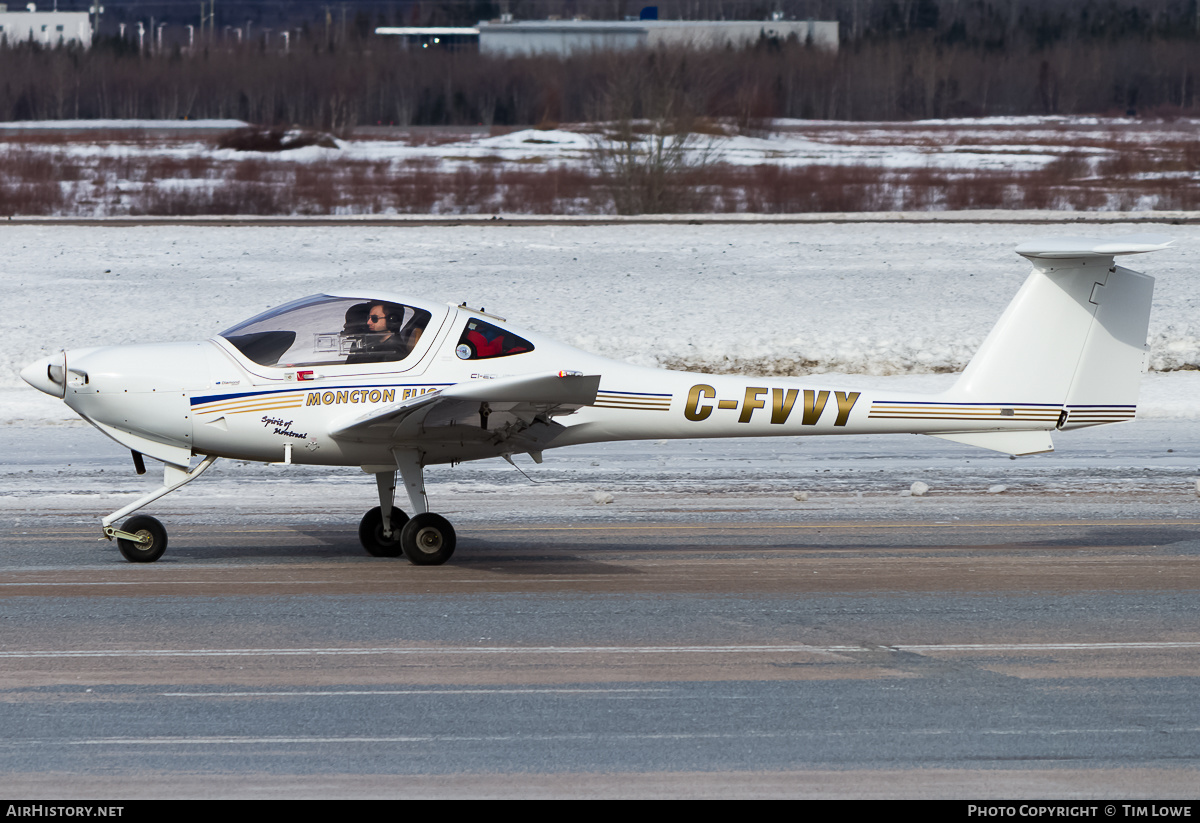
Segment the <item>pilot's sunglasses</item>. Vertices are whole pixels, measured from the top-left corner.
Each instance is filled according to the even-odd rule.
[[[369,317],[369,321],[374,322],[378,322],[384,320],[386,316],[379,316],[372,314]]]

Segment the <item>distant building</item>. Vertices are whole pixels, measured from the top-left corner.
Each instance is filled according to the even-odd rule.
[[[437,48],[455,50],[466,48],[470,50],[478,49],[480,30],[474,27],[379,27],[374,30],[376,35],[396,36],[400,38],[401,44],[409,48]]]
[[[22,42],[32,41],[47,46],[54,46],[76,42],[87,48],[91,47],[92,31],[88,12],[39,12],[31,2],[26,11],[7,11],[7,4],[0,4],[0,46],[12,46]]]
[[[794,39],[827,50],[836,51],[838,47],[838,23],[834,21],[675,21],[667,20],[594,21],[558,21],[484,22],[478,23],[480,51],[487,54],[508,55],[531,53],[569,54],[577,51],[631,49],[641,47],[674,46],[700,48],[731,46],[736,48],[750,46],[764,38],[783,40]]]
[[[703,48],[730,46],[737,48],[751,46],[762,38],[785,40],[791,39],[830,51],[837,51],[839,33],[837,21],[672,21],[651,19],[623,21],[482,21],[474,27],[453,28],[379,27],[375,34],[397,36],[410,48],[457,48],[477,46],[481,53],[505,56],[534,53],[568,54],[590,50],[618,50],[664,46]]]

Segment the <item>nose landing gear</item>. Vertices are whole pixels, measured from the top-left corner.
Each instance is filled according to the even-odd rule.
[[[189,483],[209,468],[217,458],[213,455],[209,455],[193,468],[165,463],[163,484],[155,490],[102,519],[102,530],[104,537],[110,540],[116,538],[120,553],[130,562],[148,563],[158,560],[167,549],[167,533],[161,522],[152,517],[141,515],[129,518],[119,530],[111,525],[118,519]],[[135,464],[144,472],[140,454],[135,452]]]

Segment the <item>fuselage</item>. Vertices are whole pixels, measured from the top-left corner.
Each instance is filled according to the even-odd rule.
[[[279,331],[287,314],[255,319],[207,341],[72,350],[32,364],[22,374],[36,387],[62,397],[68,406],[126,447],[181,466],[195,453],[245,460],[323,465],[372,465],[389,462],[385,448],[334,437],[328,433],[352,417],[467,382],[560,371],[602,375],[595,403],[554,418],[563,427],[545,448],[612,440],[751,436],[1022,431],[1054,429],[1063,419],[1062,405],[1028,403],[1019,397],[998,397],[992,402],[952,402],[944,396],[872,392],[834,384],[819,377],[799,379],[700,374],[639,367],[604,358],[511,326],[501,319],[459,306],[442,307],[391,297],[386,306],[410,307],[423,324],[409,350],[381,362],[355,362],[358,343],[345,341],[352,333],[321,327],[333,321],[304,319],[312,329]],[[493,442],[442,438],[420,444],[425,464],[485,458],[508,452]],[[337,322],[350,329],[350,308],[382,303],[375,294],[337,297]],[[505,344],[487,342],[472,330],[477,326],[489,333],[503,331]],[[262,354],[273,346],[290,350]],[[301,306],[311,315],[321,307]]]

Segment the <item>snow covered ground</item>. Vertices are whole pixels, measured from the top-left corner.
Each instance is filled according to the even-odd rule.
[[[1162,121],[1076,116],[1004,117],[878,123],[780,119],[769,122],[768,130],[756,135],[739,134],[732,127],[715,123],[708,133],[697,132],[691,150],[705,153],[711,161],[745,165],[866,165],[886,168],[995,169],[1029,172],[1073,151],[1099,157],[1114,154],[1113,141],[1133,143],[1151,151],[1165,139],[1191,139],[1200,121],[1187,118]],[[421,160],[442,164],[449,168],[480,159],[513,163],[580,163],[604,140],[601,126],[581,124],[555,129],[520,129],[494,134],[484,129],[360,130],[355,136],[337,141],[339,149],[309,147],[262,157],[283,162],[328,159],[404,161]],[[79,136],[68,152],[80,156],[209,156],[223,161],[244,158],[248,153],[214,149],[210,135],[248,125],[236,120],[155,121],[138,120],[0,122],[0,139],[39,133],[70,132]],[[158,144],[138,137],[138,132],[173,132],[185,136]],[[103,142],[88,142],[87,131],[104,135]],[[126,132],[129,140],[112,139],[116,132]]]
[[[128,453],[74,417],[63,404],[24,385],[17,374],[22,366],[58,348],[204,338],[267,307],[325,289],[374,288],[484,307],[512,322],[611,357],[649,365],[774,374],[848,372],[847,382],[928,389],[946,385],[966,362],[1025,277],[1029,267],[1011,248],[1036,236],[1088,233],[1088,229],[979,224],[569,226],[291,227],[148,226],[144,227],[0,226],[4,299],[0,306],[0,519],[59,512],[71,522],[90,522],[157,480],[132,475]],[[833,519],[844,517],[1196,517],[1200,512],[1194,482],[1200,474],[1200,371],[1176,370],[1148,374],[1135,423],[1056,435],[1057,453],[1020,460],[918,436],[616,444],[547,453],[544,466],[526,468],[536,486],[500,460],[431,470],[429,482],[439,508],[465,524],[568,515],[582,521],[680,516]],[[375,492],[362,472],[223,463],[202,480],[154,507],[197,517],[356,519]],[[1150,333],[1156,370],[1200,363],[1200,284],[1191,262],[1200,246],[1200,226],[1116,226],[1092,227],[1092,235],[1158,231],[1179,237],[1176,247],[1129,261],[1158,279]],[[932,487],[927,498],[900,497],[917,479]],[[596,491],[615,495],[612,505],[592,502]]]
[[[27,166],[32,183],[46,173],[26,155],[47,156],[59,170],[64,201],[50,206],[15,201],[17,213],[49,213],[85,216],[134,214],[229,213],[195,206],[203,197],[248,184],[279,189],[270,203],[237,200],[246,192],[226,191],[227,201],[246,213],[469,213],[493,211],[504,193],[450,193],[449,177],[456,172],[542,174],[565,168],[591,177],[598,173],[597,152],[614,148],[602,124],[577,124],[554,129],[365,129],[330,148],[311,146],[283,152],[252,152],[216,148],[216,137],[244,123],[221,121],[55,121],[0,123],[0,150],[21,154],[9,164]],[[792,170],[835,169],[842,175],[835,188],[867,185],[860,175],[869,170],[878,190],[861,208],[978,209],[978,199],[1008,208],[1194,209],[1197,120],[1162,121],[1088,117],[1030,117],[881,123],[776,120],[753,134],[738,133],[730,124],[711,123],[689,139],[689,157],[730,168],[773,167]],[[709,189],[728,187],[720,211],[755,211],[756,198],[779,196],[762,182],[723,180],[719,174],[704,184]],[[608,200],[569,195],[549,206],[524,194],[512,211],[569,213],[595,211]],[[427,185],[430,174],[442,181],[437,194],[416,204],[406,187]],[[306,167],[322,180],[301,185],[296,175]],[[970,181],[975,194],[955,189],[955,181]],[[839,208],[810,203],[797,208],[831,211]],[[1023,203],[1021,192],[1039,191],[1034,203]],[[1037,187],[1021,176],[1041,174]],[[500,189],[519,186],[508,180]]]

